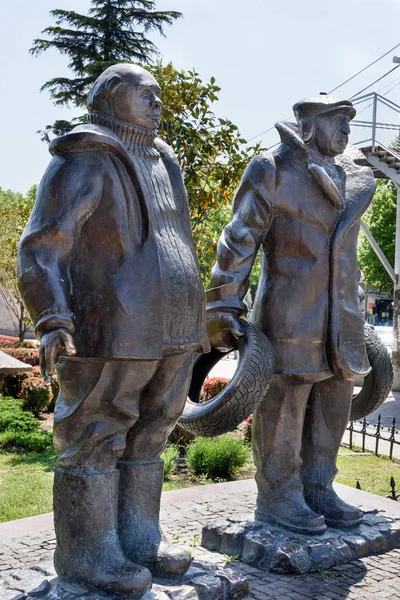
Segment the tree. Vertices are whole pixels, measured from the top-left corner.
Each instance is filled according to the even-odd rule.
[[[20,237],[27,222],[36,197],[36,186],[32,186],[26,196],[7,190],[0,190],[0,295],[11,314],[16,318],[18,325],[18,334],[20,341],[23,341],[27,329],[31,322],[26,312],[18,289],[17,278],[17,250]]]
[[[368,210],[364,215],[364,219],[367,225],[389,262],[394,266],[397,192],[393,182],[384,180],[378,180],[377,187],[372,203]],[[360,237],[358,251],[358,263],[364,275],[364,282],[375,287],[380,291],[393,289],[393,283],[365,236],[361,233]]]
[[[145,35],[152,30],[164,35],[164,27],[171,24],[183,15],[176,11],[155,11],[155,0],[91,0],[91,7],[86,15],[60,9],[51,10],[51,14],[57,24],[48,27],[41,32],[48,38],[36,38],[30,51],[32,55],[37,56],[49,49],[55,49],[70,59],[68,65],[75,78],[57,77],[46,82],[40,89],[48,91],[55,105],[85,108],[87,95],[91,85],[106,68],[118,62],[135,62],[148,65],[158,53],[156,46]],[[43,140],[49,141],[51,133],[58,135],[68,132],[76,125],[85,121],[85,114],[68,121],[60,120],[40,131]]]
[[[162,89],[163,109],[163,120],[160,130],[160,135],[174,150],[184,174],[185,187],[188,193],[192,227],[204,282],[208,282],[212,265],[216,259],[216,246],[223,227],[231,218],[230,204],[249,160],[262,150],[260,144],[245,148],[246,140],[242,138],[236,125],[227,119],[218,118],[212,110],[212,104],[217,101],[220,88],[213,77],[205,84],[194,69],[187,71],[175,69],[172,64],[164,65],[160,62],[149,68]]]

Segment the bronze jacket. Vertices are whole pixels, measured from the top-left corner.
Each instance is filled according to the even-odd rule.
[[[281,145],[271,154],[264,154],[254,158],[246,169],[233,203],[234,218],[225,228],[218,245],[218,260],[213,270],[210,288],[207,292],[207,310],[232,310],[244,314],[246,309],[243,303],[253,262],[261,247],[261,274],[253,310],[253,321],[267,336],[274,346],[276,373],[293,374],[319,373],[328,370],[343,379],[354,379],[370,370],[364,342],[363,321],[358,302],[356,272],[356,248],[360,217],[371,202],[375,187],[372,170],[354,163],[354,149],[330,161],[322,160],[308,148],[294,130],[282,123],[276,125],[281,137]]]
[[[57,326],[67,327],[74,335],[78,357],[161,359],[163,346],[161,277],[156,244],[143,195],[130,155],[116,135],[106,127],[89,125],[81,127],[52,141],[50,148],[53,157],[39,187],[36,202],[19,245],[19,287],[28,312],[35,322],[37,337]],[[186,194],[179,165],[171,149],[162,140],[156,139],[155,146],[162,158],[171,182],[180,223],[178,235],[183,239],[188,252],[195,256]],[[189,333],[198,341],[198,351],[208,350],[209,346],[205,330],[205,303],[199,268],[189,274],[194,292],[187,307],[197,315],[195,330]]]

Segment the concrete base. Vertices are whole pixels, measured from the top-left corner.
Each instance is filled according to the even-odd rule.
[[[222,521],[204,527],[202,534],[202,547],[239,558],[245,563],[264,570],[280,573],[304,573],[343,564],[371,555],[384,553],[400,546],[400,517],[389,516],[385,511],[364,509],[365,514],[363,521],[359,526],[347,529],[328,528],[324,534],[313,536],[295,533],[277,524],[254,521],[252,515],[236,515]]]
[[[194,561],[189,570],[180,581],[154,581],[150,590],[143,596],[141,600],[238,600],[248,595],[249,591],[249,586],[247,578],[239,576],[236,572],[228,568],[221,569],[210,563]],[[118,596],[112,596],[92,590],[83,585],[79,585],[57,577],[54,568],[52,554],[44,557],[34,567],[27,569],[20,569],[3,573],[0,577],[0,600],[115,600],[123,600],[128,597]]]

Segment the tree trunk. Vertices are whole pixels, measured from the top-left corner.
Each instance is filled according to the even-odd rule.
[[[24,337],[26,332],[26,326],[24,317],[25,309],[25,308],[22,302],[19,302],[19,305],[20,311],[18,319],[19,331],[18,330],[20,344],[24,341]]]

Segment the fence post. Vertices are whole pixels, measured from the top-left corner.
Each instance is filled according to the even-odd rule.
[[[349,446],[351,450],[353,446],[353,438],[354,422],[352,421],[350,422],[349,433]]]
[[[362,451],[364,454],[365,450],[365,444],[366,432],[367,422],[366,417],[364,417],[363,422],[362,429],[360,433],[362,434]]]
[[[372,121],[372,152],[374,152],[376,148],[376,128],[377,108],[377,95],[375,92],[374,94],[373,108]]]
[[[394,417],[393,420],[390,437],[390,450],[389,455],[390,459],[392,459],[393,453],[393,449],[395,438],[396,424],[396,420]]]
[[[376,435],[375,451],[375,455],[378,455],[378,448],[380,436],[381,424],[381,414],[379,414],[376,428],[376,432],[375,437]]]

